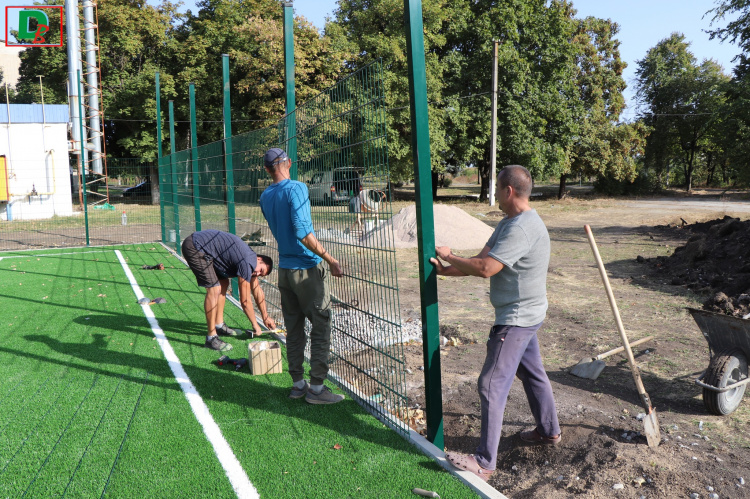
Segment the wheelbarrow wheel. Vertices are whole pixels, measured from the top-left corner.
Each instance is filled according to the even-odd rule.
[[[745,379],[748,374],[748,367],[747,360],[742,350],[736,348],[732,348],[720,352],[711,359],[706,378],[706,383],[718,388],[722,388]],[[735,411],[741,402],[747,385],[744,385],[725,392],[717,392],[704,388],[703,393],[704,405],[710,413],[718,415],[727,415]]]

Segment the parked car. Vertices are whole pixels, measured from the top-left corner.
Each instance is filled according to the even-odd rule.
[[[327,171],[314,173],[312,177],[308,182],[309,195],[311,203],[328,205],[342,203],[348,203],[351,198],[358,195],[362,188],[360,176],[356,169],[352,167],[342,167]]]
[[[141,198],[150,197],[151,193],[151,183],[150,178],[132,187],[125,189],[122,193],[123,197],[136,197]]]

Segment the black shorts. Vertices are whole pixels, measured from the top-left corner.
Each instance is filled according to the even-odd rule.
[[[214,287],[219,285],[219,279],[210,258],[203,252],[197,250],[193,242],[193,237],[191,233],[182,243],[182,254],[196,278],[199,286],[207,288]]]

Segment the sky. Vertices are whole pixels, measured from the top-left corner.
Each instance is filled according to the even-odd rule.
[[[648,50],[675,31],[683,33],[691,44],[690,49],[699,61],[712,58],[722,65],[726,73],[730,74],[734,65],[731,60],[740,52],[735,45],[710,39],[705,31],[711,29],[712,14],[705,14],[715,6],[715,0],[572,0],[579,17],[593,16],[611,19],[620,25],[620,31],[617,37],[621,42],[620,49],[621,57],[628,65],[624,74],[628,88],[624,91],[628,106],[623,117],[627,120],[634,118],[637,113],[634,96],[636,62],[644,57]],[[338,0],[295,0],[293,4],[296,15],[304,16],[319,28],[323,28],[326,17],[331,16],[337,6]],[[5,38],[5,6],[32,5],[33,0],[0,0],[1,32],[0,38]],[[185,0],[184,9],[195,9],[195,0]],[[150,4],[157,0],[149,0]]]

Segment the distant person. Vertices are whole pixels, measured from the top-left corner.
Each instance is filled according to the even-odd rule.
[[[329,368],[328,360],[330,343],[332,316],[330,306],[329,276],[341,277],[342,269],[338,261],[330,255],[317,239],[313,229],[308,189],[304,183],[290,179],[291,160],[281,148],[271,148],[264,155],[264,167],[274,182],[265,189],[260,198],[261,209],[278,244],[279,256],[278,286],[280,292],[282,311],[287,331],[287,350],[289,369],[293,384],[289,398],[296,399],[304,397],[310,404],[332,404],[342,401],[345,396],[332,393],[324,384]],[[304,352],[307,340],[304,329],[306,317],[310,322],[312,327],[310,334],[310,382],[304,379]]]
[[[490,277],[490,300],[495,309],[494,325],[490,330],[485,361],[478,382],[481,416],[480,442],[475,454],[469,455],[446,453],[447,460],[458,469],[469,471],[486,481],[495,469],[505,407],[510,389],[516,375],[521,380],[536,424],[536,428],[520,433],[521,441],[533,444],[556,445],[562,440],[551,384],[543,367],[537,335],[547,311],[546,278],[550,256],[550,239],[544,223],[529,203],[533,180],[527,169],[518,165],[510,165],[502,169],[498,176],[496,199],[506,216],[498,225],[482,251],[474,257],[465,258],[454,255],[449,247],[436,247],[437,258],[430,258],[439,275]]]
[[[264,293],[257,278],[268,275],[273,270],[273,261],[269,256],[257,255],[236,235],[216,230],[205,230],[192,233],[182,242],[182,253],[196,277],[198,286],[206,288],[204,306],[208,331],[205,347],[224,352],[231,350],[232,346],[218,336],[237,336],[237,332],[225,325],[223,313],[230,278],[238,277],[240,301],[243,311],[250,321],[255,334],[261,334],[262,330],[258,324],[250,297],[252,295],[259,309],[264,325],[270,329],[276,329],[275,321],[268,315]]]
[[[379,222],[379,211],[382,203],[386,201],[386,194],[382,191],[371,189],[365,189],[360,191],[357,195],[351,197],[349,203],[349,213],[356,213],[356,227],[361,230],[363,225],[362,220],[363,215],[373,215],[376,226]]]

